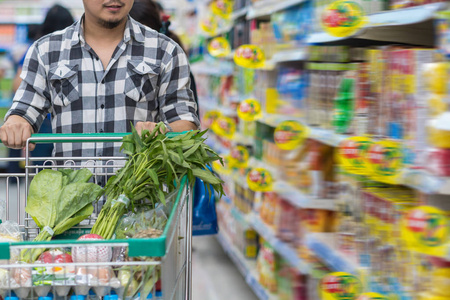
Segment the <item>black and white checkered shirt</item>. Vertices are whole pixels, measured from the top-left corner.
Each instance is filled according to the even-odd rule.
[[[81,20],[64,30],[45,36],[34,43],[27,53],[21,77],[23,81],[14,97],[13,104],[7,115],[19,115],[29,121],[37,133],[47,113],[52,112],[52,127],[54,133],[88,133],[131,132],[131,123],[135,124],[139,121],[146,121],[171,123],[178,120],[187,120],[199,125],[196,106],[190,86],[189,67],[186,55],[178,45],[165,36],[135,21],[129,17],[127,22],[123,40],[118,45],[106,69],[97,55],[84,40]],[[55,156],[76,157],[120,156],[119,150],[120,143],[70,143],[62,144],[55,144]]]

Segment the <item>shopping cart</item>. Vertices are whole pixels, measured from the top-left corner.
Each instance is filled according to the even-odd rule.
[[[139,297],[141,299],[191,299],[192,192],[186,178],[183,179],[177,191],[165,201],[173,205],[168,211],[167,223],[162,235],[156,238],[94,241],[76,241],[78,236],[89,232],[100,210],[100,204],[96,207],[92,216],[67,232],[57,240],[36,243],[31,241],[40,231],[31,217],[25,211],[29,185],[32,179],[40,170],[48,168],[54,169],[69,168],[75,169],[86,168],[90,169],[95,183],[106,183],[107,179],[125,164],[125,157],[31,157],[27,150],[24,158],[0,158],[5,161],[23,161],[25,165],[25,174],[0,174],[0,192],[5,191],[6,205],[6,220],[17,220],[20,226],[24,242],[0,243],[0,293],[2,297],[16,297],[26,299],[36,299],[48,296],[60,299],[75,295],[79,299],[130,299]],[[89,263],[59,262],[54,260],[47,263],[14,263],[14,259],[23,251],[37,248],[66,252],[76,249],[98,253],[105,250],[111,251],[114,261],[103,262],[99,259]],[[27,142],[27,148],[29,143],[95,143],[120,142],[124,134],[40,135],[32,136]],[[124,253],[127,253],[127,260],[120,259]],[[38,166],[34,162],[41,162]]]

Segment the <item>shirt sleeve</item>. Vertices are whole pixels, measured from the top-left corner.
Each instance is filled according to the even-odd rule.
[[[28,121],[33,128],[34,132],[38,132],[40,127],[42,124],[47,113],[49,112],[51,105],[50,95],[47,84],[45,66],[43,62],[36,43],[29,48],[24,63],[21,75],[22,81],[18,89],[15,94],[12,105],[5,117],[5,121],[10,115],[17,115],[22,117]]]
[[[161,121],[170,123],[181,120],[189,121],[195,124],[199,127],[200,125],[199,119],[197,113],[197,105],[194,99],[194,95],[190,88],[190,70],[187,57],[183,50],[177,45],[176,45],[169,60],[163,67],[160,76],[160,84],[158,97]]]

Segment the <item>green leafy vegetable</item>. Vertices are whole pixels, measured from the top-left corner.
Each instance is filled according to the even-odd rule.
[[[46,241],[51,239],[53,235],[58,235],[78,224],[92,214],[93,210],[92,204],[103,192],[101,187],[93,183],[88,183],[93,174],[88,170],[84,169],[75,171],[66,169],[58,171],[47,169],[38,173],[31,182],[29,192],[27,203],[25,210],[34,220],[41,230],[35,241]],[[33,261],[42,253],[44,249],[33,249],[35,250],[23,252],[21,257],[25,261]],[[55,233],[50,234],[51,230]]]
[[[206,168],[213,162],[218,160],[222,161],[221,157],[204,143],[205,139],[203,137],[206,132],[192,131],[170,138],[163,134],[165,127],[164,123],[158,123],[152,132],[144,130],[140,136],[132,126],[132,134],[123,138],[121,150],[128,155],[129,159],[123,168],[119,170],[117,174],[109,179],[105,188],[107,199],[91,232],[100,235],[106,239],[111,239],[119,220],[129,209],[134,212],[143,207],[153,209],[157,203],[165,203],[166,195],[177,188],[181,183],[181,179],[186,176],[192,185],[195,181],[195,177],[201,178],[209,188],[210,184],[214,190],[223,195],[222,181]],[[123,194],[130,202],[130,209],[124,202],[116,201]]]

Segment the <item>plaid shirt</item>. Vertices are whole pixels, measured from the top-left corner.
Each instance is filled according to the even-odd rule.
[[[14,97],[13,104],[6,116],[19,115],[29,122],[37,133],[47,113],[52,113],[52,128],[54,133],[88,133],[131,132],[131,123],[135,124],[139,121],[146,121],[170,123],[179,120],[187,120],[199,125],[196,106],[190,86],[189,67],[186,55],[178,45],[168,38],[135,21],[129,17],[127,22],[123,40],[118,45],[106,69],[92,48],[84,41],[82,20],[65,29],[43,37],[33,44],[27,54],[21,76],[23,81]],[[54,156],[81,157],[120,156],[120,143],[56,143],[54,152]]]

